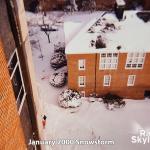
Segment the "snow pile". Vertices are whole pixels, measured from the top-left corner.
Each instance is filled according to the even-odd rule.
[[[66,108],[74,108],[79,107],[82,103],[81,99],[81,95],[77,92],[73,90],[69,89],[68,89],[64,91],[59,95],[58,101],[60,106]]]
[[[55,69],[62,68],[60,67],[66,66],[67,62],[66,57],[63,53],[53,53],[55,54],[51,57],[50,64],[54,69]]]
[[[66,81],[66,76],[64,72],[54,72],[51,76],[50,75],[49,82],[52,86],[57,87],[61,87],[65,85]]]

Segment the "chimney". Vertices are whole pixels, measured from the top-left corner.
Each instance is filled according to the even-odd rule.
[[[126,4],[124,0],[116,0],[115,6],[115,10],[116,16],[119,20],[119,21],[123,19],[123,16]]]

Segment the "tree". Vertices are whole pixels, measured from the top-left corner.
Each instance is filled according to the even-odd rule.
[[[48,39],[49,44],[50,42],[50,32],[49,28],[50,30],[50,25],[45,23],[45,17],[47,16],[46,9],[46,4],[45,0],[39,0],[39,4],[38,9],[39,12],[42,12],[42,20],[43,24],[41,26],[41,30],[44,31],[44,32],[46,35]]]

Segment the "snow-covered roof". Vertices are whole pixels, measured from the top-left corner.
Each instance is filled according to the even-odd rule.
[[[82,26],[83,25],[79,22],[67,21],[65,22],[64,23],[64,29],[65,35],[68,35],[66,36],[65,37],[65,44],[68,44],[80,29]]]
[[[124,16],[124,20],[119,22],[114,13],[108,13],[98,19],[94,18],[90,20],[88,24],[83,27],[79,32],[66,46],[66,54],[83,54],[92,53],[109,52],[113,52],[117,51],[121,52],[140,51],[146,51],[150,52],[150,22],[145,23],[143,20],[138,18],[137,15],[137,11],[125,11]],[[91,46],[91,40],[96,41],[98,35],[102,35],[101,36],[103,40],[106,45],[106,48],[102,48],[96,49],[95,46]],[[88,30],[91,29],[95,32],[93,33],[89,33]],[[110,28],[106,25],[110,25],[115,28]],[[121,47],[118,51],[117,47]],[[95,24],[97,21],[97,25]],[[67,34],[64,35],[67,36]]]

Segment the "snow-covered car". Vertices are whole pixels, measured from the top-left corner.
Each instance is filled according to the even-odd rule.
[[[51,59],[50,61],[50,65],[55,69],[57,69],[67,65],[67,62],[65,54],[61,53],[54,53],[54,54]]]
[[[61,107],[68,108],[74,108],[78,107],[82,104],[81,95],[77,92],[73,90],[69,89],[67,89],[64,91],[59,95],[58,102]]]
[[[52,86],[57,87],[61,87],[65,85],[66,81],[66,76],[64,72],[54,72],[51,76],[50,75],[49,82]]]

